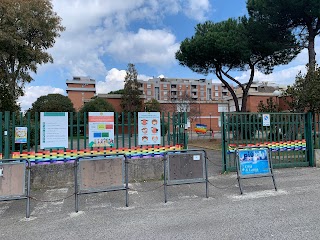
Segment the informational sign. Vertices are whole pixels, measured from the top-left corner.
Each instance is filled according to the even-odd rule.
[[[270,114],[263,114],[263,126],[270,126]]]
[[[68,113],[66,112],[41,112],[40,119],[40,147],[41,149],[50,148],[68,148]]]
[[[112,112],[89,112],[89,146],[92,147],[113,147],[114,145],[114,113]]]
[[[264,149],[260,148],[256,149],[252,148],[253,149],[244,149],[238,150],[239,158],[238,156],[239,162],[239,174],[242,175],[254,175],[269,174],[271,170],[269,160],[269,156],[268,149]]]
[[[15,127],[15,143],[27,143],[27,127]]]
[[[161,144],[161,127],[160,116],[160,112],[139,112],[138,115],[138,144],[141,145],[150,145]]]

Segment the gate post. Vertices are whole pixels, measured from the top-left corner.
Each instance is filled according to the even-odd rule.
[[[314,165],[314,150],[312,134],[312,114],[311,112],[307,112],[305,115],[305,124],[306,142],[306,146],[307,154],[306,152],[307,159],[309,162],[309,166],[313,167]]]
[[[221,120],[221,132],[222,154],[222,172],[225,172],[227,170],[226,167],[227,158],[226,153],[226,133],[225,118],[225,114],[223,111],[220,116]]]
[[[9,159],[10,151],[9,139],[10,131],[10,113],[11,112],[7,111],[5,113],[5,119],[4,136],[4,157],[5,159]]]

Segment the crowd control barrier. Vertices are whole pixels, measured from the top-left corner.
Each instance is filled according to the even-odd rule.
[[[114,191],[125,190],[125,203],[128,207],[128,172],[127,159],[125,155],[93,155],[91,156],[85,156],[76,158],[75,163],[75,171],[75,211],[78,212],[79,208],[79,195]]]
[[[30,218],[30,175],[31,165],[29,159],[1,159],[0,162],[0,201],[6,201],[26,199],[26,218]]]
[[[206,196],[208,199],[208,182],[207,159],[206,150],[198,150],[188,149],[190,150],[169,151],[167,152],[164,163],[164,188],[165,204],[167,201],[167,186],[186,184],[201,183],[205,183]]]

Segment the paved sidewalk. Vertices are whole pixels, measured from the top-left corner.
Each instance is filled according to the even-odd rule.
[[[320,239],[320,169],[314,168],[275,169],[275,175],[279,191],[274,191],[271,178],[251,179],[243,180],[244,195],[240,195],[235,173],[223,175],[213,173],[210,178],[209,199],[205,198],[205,191],[204,184],[198,184],[168,187],[168,203],[164,203],[163,187],[160,181],[144,183],[138,183],[130,185],[129,207],[125,207],[124,192],[113,192],[80,196],[80,213],[74,213],[74,197],[54,202],[32,201],[30,220],[25,220],[25,201],[0,202],[0,240],[13,239],[47,239],[180,239],[300,239]],[[59,188],[61,189],[33,190],[32,195],[39,200],[64,198],[73,193],[73,188]]]

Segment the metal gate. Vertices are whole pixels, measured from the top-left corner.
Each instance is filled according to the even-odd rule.
[[[312,113],[244,113],[235,112],[231,113],[221,113],[222,127],[222,147],[223,171],[236,171],[236,166],[235,153],[234,149],[238,147],[251,146],[268,146],[271,150],[271,155],[273,166],[277,168],[282,167],[314,166],[313,158],[312,117]]]

